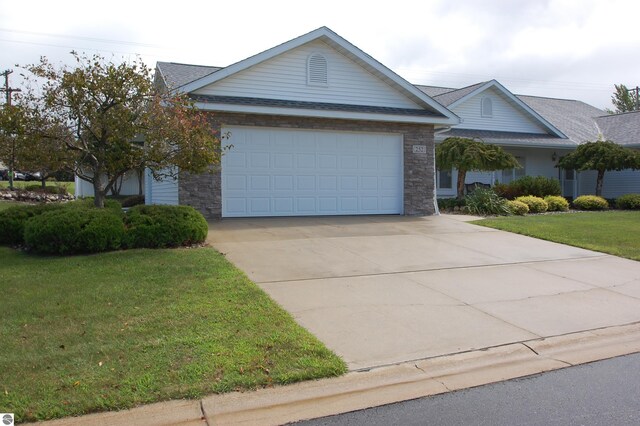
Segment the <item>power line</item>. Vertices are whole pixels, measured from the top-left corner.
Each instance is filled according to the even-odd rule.
[[[156,48],[165,48],[162,46],[153,44],[143,43],[121,40],[107,39],[94,37],[48,33],[19,30],[0,28],[0,32],[5,32],[19,34],[33,35],[38,36],[59,38],[68,39],[74,39],[86,41],[98,42],[112,44],[116,44],[136,46]]]

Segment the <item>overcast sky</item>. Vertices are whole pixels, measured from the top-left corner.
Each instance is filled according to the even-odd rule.
[[[495,78],[515,94],[523,94],[578,99],[600,108],[611,107],[610,99],[614,84],[622,83],[630,87],[640,86],[640,0],[486,0],[354,1],[350,0],[294,1],[191,0],[173,1],[110,0],[101,2],[62,0],[0,0],[0,70],[36,62],[42,54],[55,62],[70,62],[69,50],[97,53],[117,61],[139,55],[151,67],[157,60],[217,66],[226,66],[322,26],[328,27],[412,83],[452,87],[461,87]]]

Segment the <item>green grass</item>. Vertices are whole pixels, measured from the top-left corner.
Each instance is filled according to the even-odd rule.
[[[588,249],[636,260],[640,260],[640,211],[609,211],[607,212],[588,212],[532,216],[495,218],[481,220],[472,222],[478,225],[485,226]]]
[[[24,205],[25,203],[20,202],[8,201],[4,200],[0,200],[0,211],[7,209],[11,207],[20,205]]]
[[[63,186],[66,188],[67,192],[73,195],[75,192],[75,182],[64,182],[46,181],[46,186]],[[27,186],[36,185],[42,184],[38,181],[14,181],[14,188],[23,188]],[[6,180],[0,180],[0,188],[9,188],[9,182]]]
[[[61,257],[37,257],[0,246],[0,291],[2,295],[2,320],[0,324],[0,411],[16,413],[18,421],[42,420],[106,410],[122,409],[145,403],[177,398],[196,398],[208,394],[256,388],[342,374],[346,371],[345,363],[299,325],[251,281],[213,249],[133,250],[89,256]]]

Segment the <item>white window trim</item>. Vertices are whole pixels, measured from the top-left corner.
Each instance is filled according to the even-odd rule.
[[[481,116],[487,118],[492,118],[493,116],[493,103],[491,98],[489,97],[483,97],[481,100]],[[485,110],[485,104],[487,104],[489,109],[488,114]]]

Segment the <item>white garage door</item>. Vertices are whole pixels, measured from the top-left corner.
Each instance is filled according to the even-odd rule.
[[[224,217],[330,215],[380,214],[402,214],[403,185],[402,178],[402,135],[382,134],[235,127],[222,129],[231,133],[226,143],[233,146],[222,158],[222,208]]]

